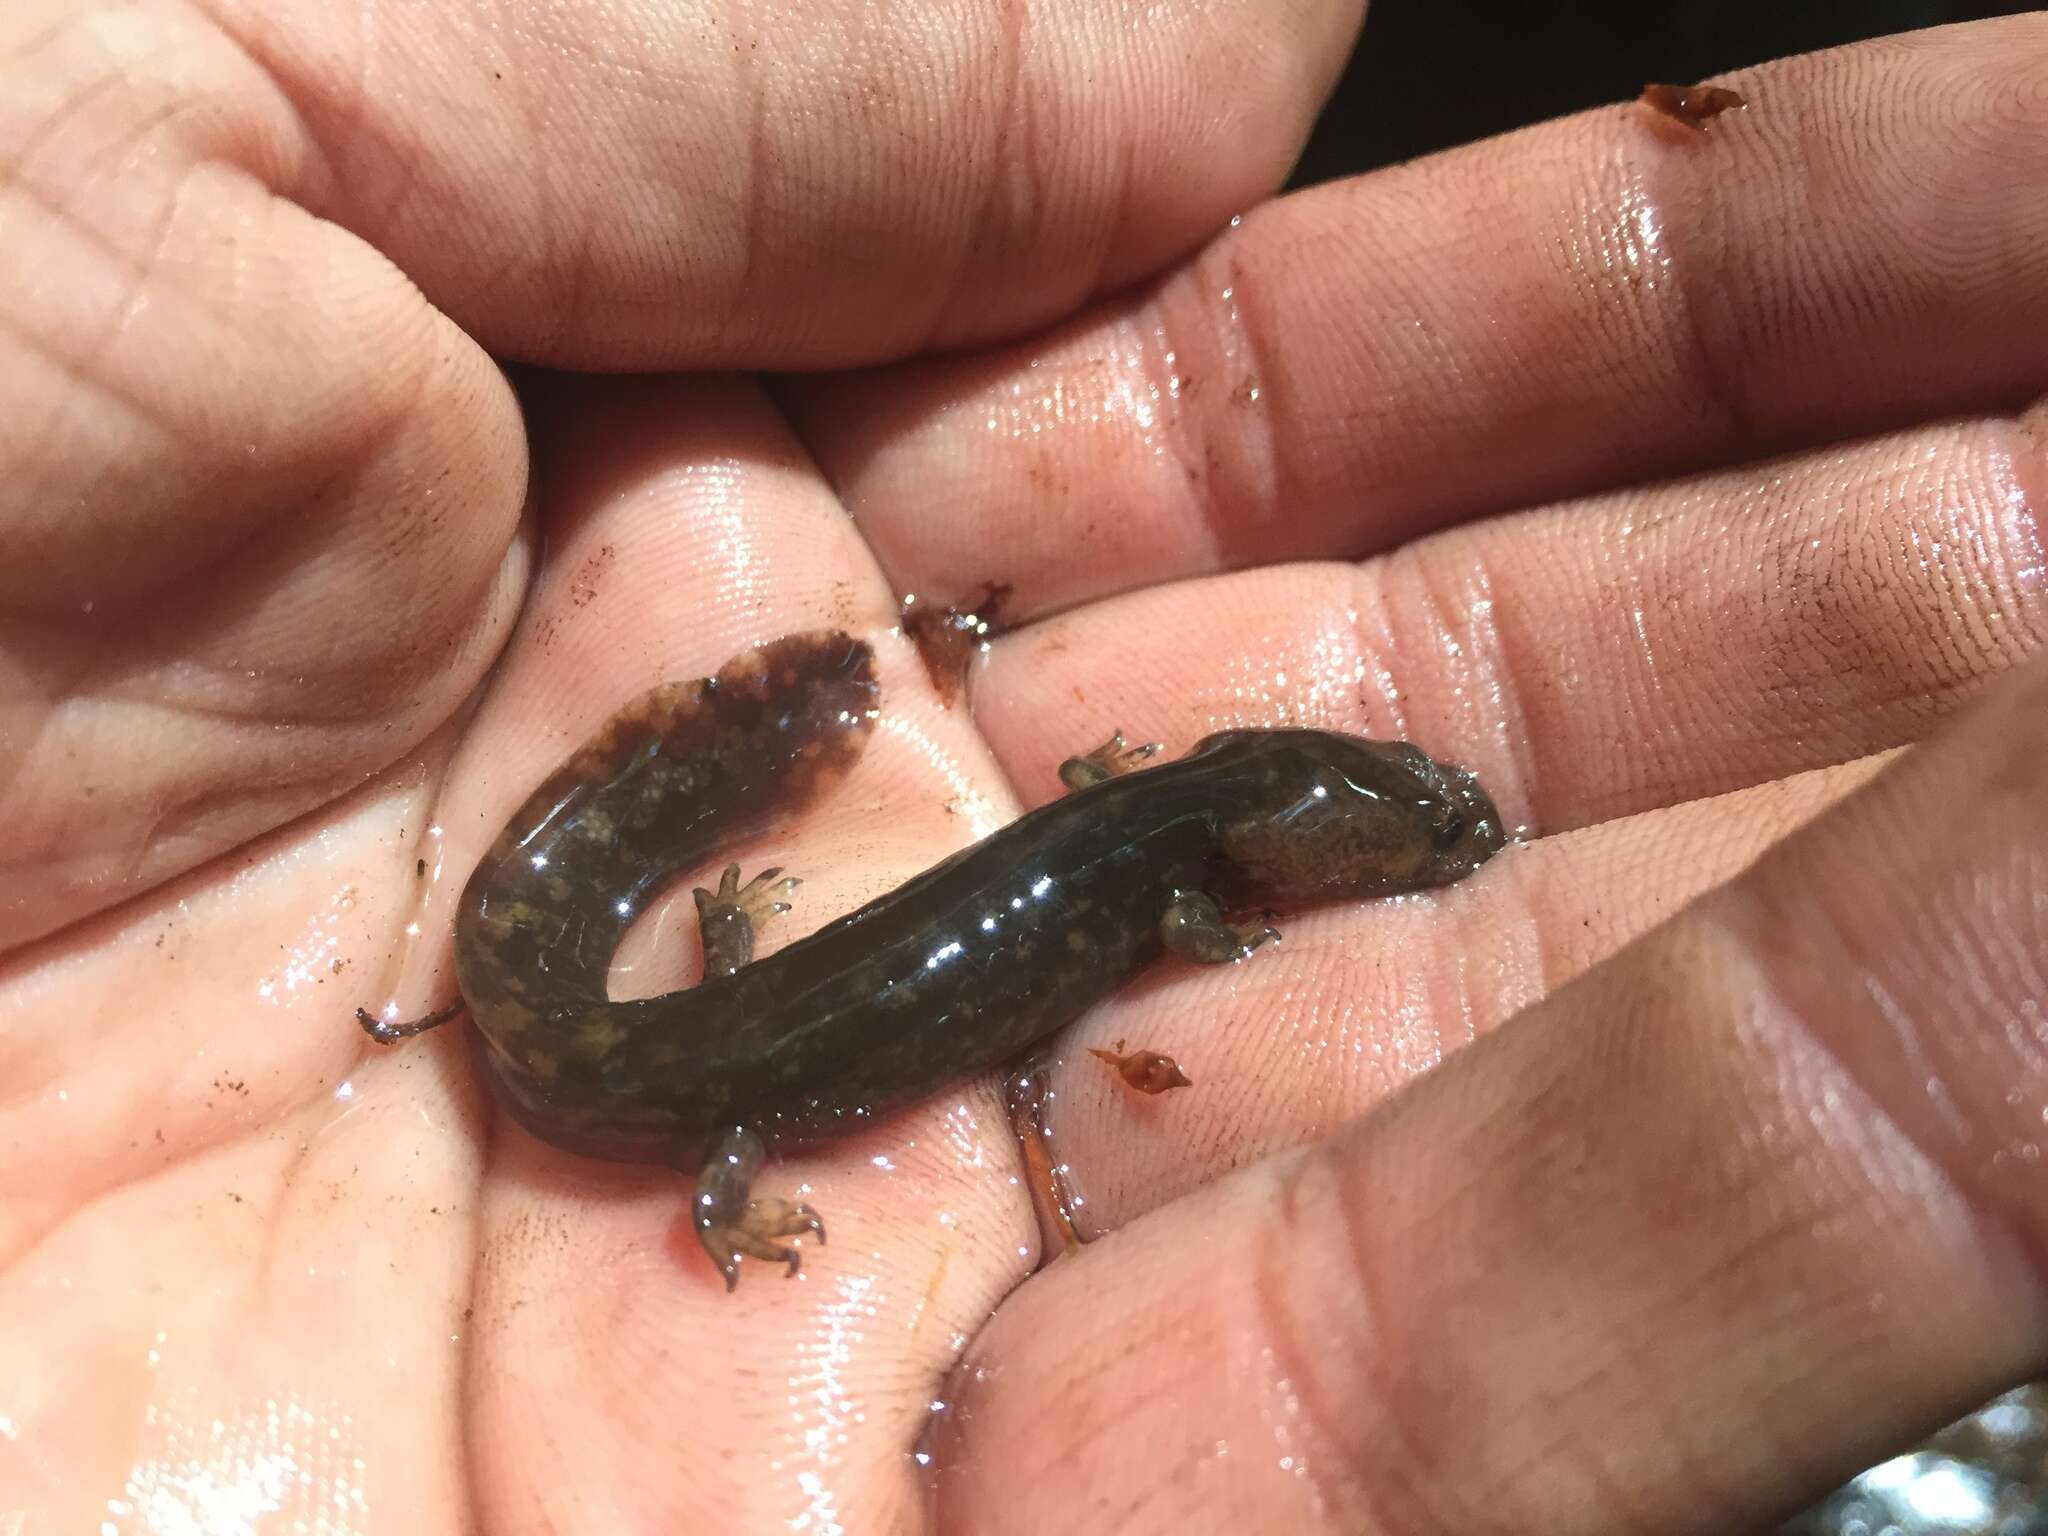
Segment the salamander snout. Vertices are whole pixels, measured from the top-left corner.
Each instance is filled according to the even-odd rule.
[[[1458,880],[1487,861],[1504,846],[1507,835],[1497,808],[1474,774],[1460,766],[1440,764],[1425,757],[1443,808],[1441,817],[1433,820],[1430,834],[1433,854],[1441,872],[1436,884]]]
[[[1261,772],[1261,792],[1222,828],[1221,846],[1248,898],[1265,903],[1381,895],[1445,886],[1471,873],[1505,845],[1505,828],[1490,797],[1469,770],[1437,762],[1409,743],[1372,741],[1327,731],[1274,732]]]

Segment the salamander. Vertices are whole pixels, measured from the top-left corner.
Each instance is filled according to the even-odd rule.
[[[1165,954],[1208,965],[1239,961],[1279,935],[1267,922],[1230,916],[1443,886],[1469,875],[1504,845],[1500,816],[1474,776],[1407,745],[1309,729],[1233,730],[1207,736],[1181,758],[1152,764],[1153,747],[1126,748],[1120,735],[1061,767],[1068,792],[777,953],[754,960],[755,929],[785,909],[797,881],[772,868],[741,884],[737,865],[696,896],[706,969],[699,985],[652,998],[612,1001],[606,982],[614,951],[637,916],[676,876],[829,790],[857,760],[879,711],[872,647],[840,631],[795,634],[735,659],[710,679],[661,685],[628,705],[530,795],[491,844],[462,891],[454,931],[460,1003],[407,1025],[357,1015],[380,1042],[423,1032],[467,1006],[485,1077],[511,1118],[539,1139],[579,1155],[693,1171],[695,1232],[731,1290],[746,1256],[798,1270],[799,1252],[781,1240],[824,1228],[810,1206],[750,1195],[768,1153],[842,1136],[1019,1055]]]

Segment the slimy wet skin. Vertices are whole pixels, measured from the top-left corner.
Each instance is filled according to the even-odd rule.
[[[795,635],[733,660],[712,679],[661,686],[632,703],[527,798],[467,881],[456,921],[457,974],[490,1085],[513,1118],[538,1138],[582,1156],[665,1165],[696,1175],[695,1229],[731,1289],[747,1256],[797,1269],[799,1254],[783,1240],[824,1226],[809,1206],[752,1196],[751,1183],[770,1151],[828,1141],[1017,1057],[1164,955],[1210,965],[1243,959],[1278,934],[1264,922],[1230,917],[1448,885],[1477,869],[1504,844],[1498,813],[1474,778],[1407,745],[1300,729],[1221,732],[1167,763],[1116,738],[1061,768],[1069,792],[772,956],[754,961],[755,929],[783,910],[796,881],[771,868],[742,883],[737,866],[696,896],[707,966],[702,984],[658,997],[614,1002],[605,990],[613,953],[633,921],[676,875],[714,860],[719,848],[829,791],[861,753],[880,702],[871,647],[838,631]],[[380,1041],[417,1033],[452,1015],[453,1008],[406,1026],[358,1017]]]

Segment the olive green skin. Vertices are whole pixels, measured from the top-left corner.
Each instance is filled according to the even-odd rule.
[[[1035,810],[867,905],[765,958],[659,998],[610,1001],[605,982],[616,945],[647,902],[680,873],[706,865],[725,841],[824,792],[857,758],[876,714],[873,656],[867,644],[836,632],[794,636],[737,660],[710,681],[659,688],[622,712],[514,815],[466,886],[456,927],[459,977],[494,1092],[536,1137],[581,1155],[696,1170],[719,1132],[744,1126],[770,1147],[818,1142],[859,1129],[963,1077],[1000,1066],[1083,1012],[1161,955],[1161,919],[1183,892],[1209,892],[1229,906],[1277,909],[1441,886],[1465,877],[1503,846],[1500,817],[1473,777],[1407,746],[1312,730],[1233,731],[1209,737],[1177,761],[1114,775]]]

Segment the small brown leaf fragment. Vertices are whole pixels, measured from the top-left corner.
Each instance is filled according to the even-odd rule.
[[[1174,1088],[1192,1086],[1192,1082],[1171,1056],[1157,1051],[1141,1049],[1120,1055],[1115,1051],[1091,1047],[1089,1053],[1113,1067],[1127,1085],[1149,1095],[1157,1095]]]
[[[968,612],[963,605],[934,605],[914,595],[905,597],[900,604],[900,621],[906,635],[914,642],[942,704],[949,706],[958,698],[969,659],[1000,631],[998,618],[1014,587],[1006,583],[986,582],[981,597]]]
[[[1727,110],[1744,108],[1747,104],[1743,96],[1729,88],[1706,85],[1683,86],[1653,83],[1645,86],[1639,98],[1640,102],[1667,119],[1704,134],[1707,121]]]

